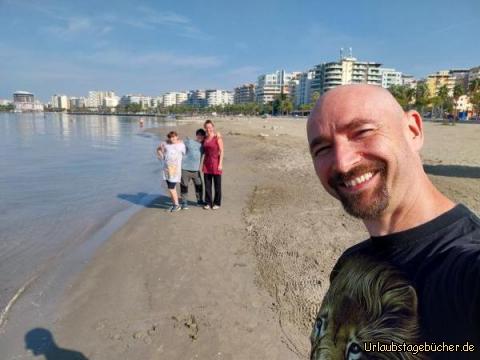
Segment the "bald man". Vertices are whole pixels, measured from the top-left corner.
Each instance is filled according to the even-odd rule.
[[[418,358],[421,351],[423,358],[436,359],[480,358],[480,219],[464,206],[453,202],[436,189],[423,169],[420,153],[424,140],[422,118],[415,110],[405,112],[388,91],[377,86],[365,85],[346,85],[330,90],[319,99],[307,122],[308,141],[316,173],[326,191],[341,202],[348,213],[362,220],[371,237],[349,249],[339,259],[330,276],[330,288],[323,302],[312,333],[312,359],[364,359],[369,358],[402,359]],[[403,346],[399,351],[390,342],[411,344],[410,348]]]

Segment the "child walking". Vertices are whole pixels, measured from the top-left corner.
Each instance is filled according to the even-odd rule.
[[[176,189],[176,185],[181,181],[181,173],[182,159],[186,152],[184,143],[178,138],[178,134],[174,131],[170,131],[167,135],[167,141],[161,143],[157,149],[157,156],[164,161],[163,168],[163,179],[166,181],[169,193],[172,199],[173,205],[169,210],[171,212],[175,212],[180,210],[178,195]]]

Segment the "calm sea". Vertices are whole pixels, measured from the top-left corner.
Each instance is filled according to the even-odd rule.
[[[112,223],[117,227],[129,216],[161,192],[159,166],[154,151],[158,141],[156,137],[144,132],[144,128],[158,127],[167,125],[154,118],[144,118],[144,127],[139,127],[139,118],[127,117],[56,114],[20,114],[0,113],[0,313],[20,288],[40,273],[48,271],[48,265],[68,253],[73,252],[96,236],[97,246],[99,237],[106,237],[111,233]],[[109,223],[110,232],[102,231]]]

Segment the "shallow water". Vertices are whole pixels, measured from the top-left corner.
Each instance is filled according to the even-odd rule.
[[[53,114],[26,114],[0,113],[0,313],[14,294],[30,279],[43,270],[54,259],[69,251],[76,251],[79,245],[97,237],[103,226],[116,217],[114,224],[119,225],[118,214],[126,214],[125,218],[133,214],[132,208],[140,208],[156,194],[161,193],[159,164],[155,156],[155,148],[158,142],[156,137],[144,132],[143,128],[167,126],[164,122],[153,118],[144,118],[144,127],[139,127],[139,117]]]

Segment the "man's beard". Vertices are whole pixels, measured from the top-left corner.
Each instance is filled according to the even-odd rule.
[[[360,165],[343,174],[339,173],[334,174],[328,181],[329,185],[335,190],[346,212],[355,217],[362,219],[371,219],[378,218],[388,206],[389,202],[389,195],[386,184],[387,164],[381,161],[377,160],[367,165]],[[363,191],[355,193],[346,193],[338,188],[344,186],[345,182],[369,172],[380,177],[378,185],[373,190],[369,190],[370,196]],[[369,201],[365,203],[364,196],[369,196]]]

